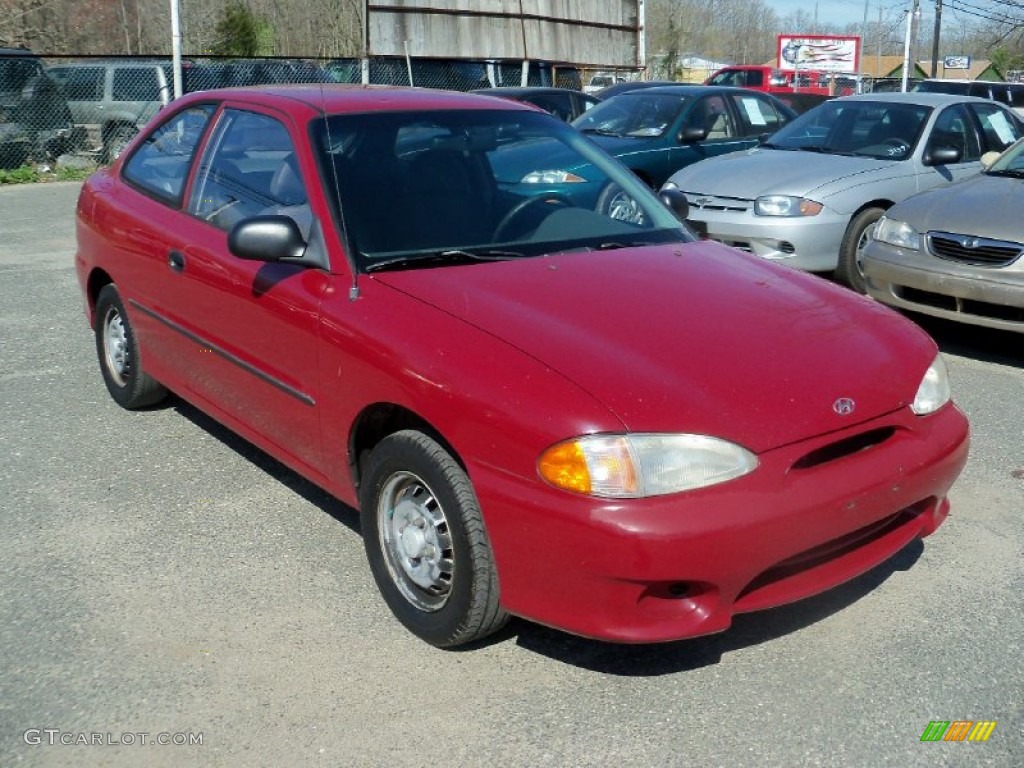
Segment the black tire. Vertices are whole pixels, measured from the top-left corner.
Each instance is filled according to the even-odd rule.
[[[478,640],[502,628],[509,616],[500,606],[497,574],[476,495],[464,470],[438,442],[419,431],[405,430],[383,439],[369,455],[360,490],[363,538],[370,567],[381,594],[397,619],[411,632],[435,647],[448,648]]]
[[[94,333],[98,358],[104,381],[111,396],[122,407],[131,410],[153,405],[166,397],[167,391],[163,386],[146,374],[143,368],[138,343],[118,292],[112,283],[102,288],[97,296]]]
[[[105,138],[103,152],[106,162],[111,163],[119,157],[138,131],[134,127],[121,125],[111,128]]]
[[[862,294],[866,293],[866,286],[861,262],[863,249],[873,227],[885,212],[883,208],[871,207],[858,212],[851,220],[841,244],[836,274],[837,279],[852,289]]]

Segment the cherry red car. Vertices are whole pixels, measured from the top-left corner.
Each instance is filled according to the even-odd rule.
[[[949,511],[947,492],[965,464],[969,424],[952,402],[942,360],[929,337],[891,310],[818,279],[696,237],[678,220],[686,204],[668,193],[664,201],[572,127],[531,108],[468,94],[340,86],[277,86],[190,94],[168,106],[113,165],[87,181],[79,199],[77,268],[103,377],[113,399],[126,409],[151,406],[171,390],[360,511],[368,561],[385,600],[405,627],[436,646],[454,646],[488,635],[513,614],[586,636],[625,642],[666,641],[725,630],[734,614],[775,606],[820,592],[866,571],[937,528]],[[569,198],[550,193],[553,169],[543,165],[509,178],[501,154],[547,143],[578,156],[586,177],[556,179],[594,191]],[[644,216],[619,221],[592,209],[608,184],[630,195]]]

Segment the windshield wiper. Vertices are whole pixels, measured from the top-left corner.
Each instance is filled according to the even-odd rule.
[[[1024,178],[1024,169],[1003,169],[995,170],[989,169],[983,172],[991,176],[997,176],[1015,178]]]
[[[767,142],[763,142],[756,145],[759,148],[775,149],[779,150],[792,151],[795,149],[793,147],[785,146]]]
[[[621,137],[621,133],[604,128],[596,127],[589,128],[581,128],[580,131],[585,134],[591,133],[606,136]]]
[[[453,249],[425,253],[420,252],[393,257],[369,264],[365,268],[366,273],[394,268],[413,267],[443,264],[453,264],[498,261],[524,257],[523,253],[511,251],[495,250],[470,251],[457,249]]]
[[[819,153],[828,154],[832,152],[828,147],[821,145],[808,145],[799,147],[800,151],[805,151]]]

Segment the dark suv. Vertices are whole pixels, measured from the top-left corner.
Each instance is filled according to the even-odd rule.
[[[67,102],[54,82],[46,76],[42,61],[26,48],[0,48],[0,167],[19,167],[30,157],[40,161],[50,159],[71,149],[78,138],[73,126]]]
[[[1008,106],[1024,117],[1024,83],[1011,83],[995,81],[977,80],[970,81],[964,80],[947,80],[936,79],[921,81],[914,87],[914,91],[944,93],[974,96],[996,101]]]

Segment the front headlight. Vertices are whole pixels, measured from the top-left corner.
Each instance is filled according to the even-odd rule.
[[[805,198],[779,195],[767,195],[756,198],[754,206],[755,215],[765,216],[788,217],[802,217],[818,215],[823,208],[822,204]]]
[[[559,443],[546,450],[538,460],[538,472],[548,483],[565,490],[603,498],[637,498],[667,494],[705,487],[737,478],[754,470],[758,464],[756,456],[740,446],[714,437],[686,434],[613,434],[584,436]]]
[[[919,387],[911,407],[912,411],[918,415],[927,415],[933,413],[950,401],[951,393],[946,366],[940,353],[928,368]]]
[[[878,221],[872,232],[872,239],[898,247],[916,250],[920,250],[921,237],[918,231],[905,222],[883,216]]]
[[[580,183],[584,182],[587,180],[570,171],[562,170],[543,170],[541,171],[534,171],[527,174],[521,179],[521,183],[528,184],[547,184]]]

